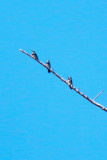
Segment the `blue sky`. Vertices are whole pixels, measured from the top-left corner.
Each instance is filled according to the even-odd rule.
[[[106,107],[107,107],[107,53],[107,1],[105,0],[74,0],[49,0],[14,0],[5,0],[1,1],[0,10],[0,39],[0,65],[1,71],[0,82],[0,160],[60,160],[79,160],[90,160],[94,159],[99,160],[105,160],[107,156],[107,113],[98,108],[86,100],[75,92],[70,90],[68,86],[62,82],[52,74],[48,74],[47,70],[35,61],[19,51],[20,47],[29,53],[33,50],[37,52],[39,59],[45,63],[49,58],[52,68],[66,80],[68,76],[72,76],[73,82],[75,87],[80,88],[80,91],[92,98],[94,98],[101,90],[105,91],[95,100]]]

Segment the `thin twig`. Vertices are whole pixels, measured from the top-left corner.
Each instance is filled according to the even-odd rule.
[[[98,95],[98,96],[94,98],[94,100],[93,100],[86,95],[85,96],[82,92],[78,91],[80,90],[76,88],[72,85],[69,85],[67,81],[68,80],[66,80],[60,76],[55,72],[51,69],[50,70],[51,72],[60,79],[68,85],[79,94],[92,103],[103,110],[107,112],[107,108],[106,108],[102,105],[94,101],[95,99],[96,98],[100,95]],[[45,65],[47,64],[45,64],[39,60],[34,59],[32,55],[28,54],[28,53],[21,49],[19,49],[19,50],[29,56],[35,60],[43,66],[48,69],[49,68]],[[101,91],[100,94],[102,93]]]
[[[105,90],[103,90],[92,100],[95,100],[100,94],[101,96],[101,93]]]

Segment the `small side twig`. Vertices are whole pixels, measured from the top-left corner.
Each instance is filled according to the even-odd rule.
[[[75,88],[71,83],[71,85],[66,81],[68,80],[66,80],[59,75],[50,68],[50,72],[51,72],[56,76],[62,81],[65,83],[69,86],[79,94],[89,101],[93,104],[105,111],[107,112],[107,108],[106,108],[102,105],[94,101],[103,91],[100,92],[93,100],[86,95],[84,95],[81,91],[80,93],[79,89]],[[28,53],[21,49],[19,49],[20,51],[27,55],[35,60],[43,66],[48,69],[47,65],[42,62],[39,60],[34,59],[32,55],[28,54]]]
[[[92,100],[95,100],[100,94],[101,96],[101,93],[105,90],[103,90]]]

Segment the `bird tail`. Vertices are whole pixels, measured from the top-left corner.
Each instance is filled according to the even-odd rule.
[[[48,71],[49,74],[51,72],[49,68]]]

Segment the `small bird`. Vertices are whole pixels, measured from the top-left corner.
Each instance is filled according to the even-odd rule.
[[[71,90],[72,89],[71,85],[73,85],[72,78],[69,76],[67,81],[69,86],[70,86]]]
[[[52,72],[50,70],[51,67],[49,59],[46,64],[48,68],[48,73]]]
[[[38,57],[35,51],[32,51],[32,55],[35,60],[38,60]]]

